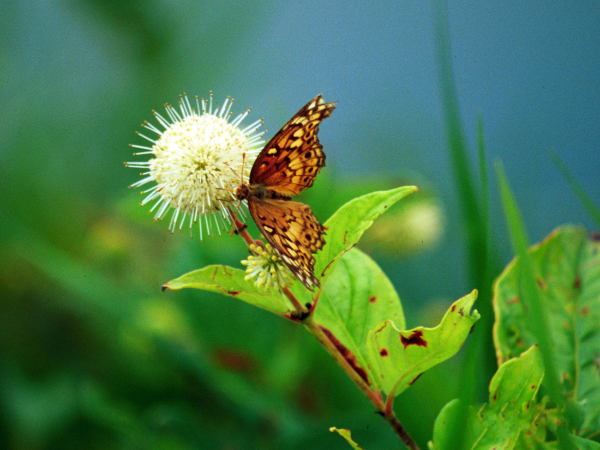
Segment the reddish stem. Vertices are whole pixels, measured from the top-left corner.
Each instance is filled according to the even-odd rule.
[[[308,312],[310,316],[302,322],[306,328],[321,344],[325,349],[371,402],[396,433],[409,449],[414,450],[420,450],[395,415],[392,408],[393,404],[393,398],[389,399],[384,403],[380,393],[373,391],[348,362],[319,326],[313,319],[313,313],[321,293],[319,292],[309,311],[302,305],[287,286],[282,290],[294,307],[299,315]],[[253,244],[258,245],[256,241],[250,236],[246,229],[246,224],[241,223],[229,208],[229,210],[234,221],[235,227],[248,246]]]
[[[377,411],[388,423],[409,449],[414,450],[419,450],[419,448],[398,419],[392,410],[388,411],[383,401],[380,393],[373,390],[365,381],[354,369],[335,345],[323,331],[319,325],[314,320],[313,316],[309,316],[303,323],[307,329],[320,343],[369,400],[375,407]]]

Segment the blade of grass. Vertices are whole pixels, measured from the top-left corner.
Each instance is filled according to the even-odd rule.
[[[482,240],[482,234],[480,228],[481,215],[476,196],[474,178],[471,172],[467,156],[467,149],[462,129],[453,73],[447,8],[444,0],[437,0],[434,2],[436,15],[435,37],[437,61],[443,111],[447,129],[447,136],[453,173],[458,192],[463,215],[467,228],[467,234],[469,249],[471,277],[473,281],[481,281],[481,277],[478,264],[473,264],[474,256],[480,256],[479,251]]]
[[[560,158],[556,152],[552,151],[549,155],[557,168],[561,173],[588,212],[592,217],[598,227],[600,228],[600,211],[578,181],[570,171],[564,162]]]
[[[489,275],[491,248],[491,227],[489,209],[489,190],[485,144],[482,115],[478,115],[477,120],[477,131],[478,153],[481,191],[482,215],[482,228],[483,238],[486,243],[483,249],[487,256],[484,261],[486,263],[487,275]]]
[[[532,261],[528,252],[529,244],[522,218],[501,163],[497,161],[495,168],[500,187],[502,203],[506,220],[514,251],[518,255],[520,271],[520,294],[521,300],[527,308],[532,319],[529,323],[539,345],[544,363],[545,373],[543,384],[553,402],[557,405],[559,410],[564,411],[565,401],[562,387],[560,383],[557,369],[555,363],[556,355],[551,337],[546,314],[538,289]],[[559,440],[559,449],[575,449],[574,444],[568,434],[567,430],[564,426],[560,426],[556,429]]]
[[[482,320],[475,329],[467,349],[466,359],[460,375],[459,391],[460,405],[457,414],[453,417],[452,434],[449,439],[454,448],[462,448],[464,435],[462,431],[467,418],[467,406],[487,399],[487,384],[496,370],[496,361],[492,349],[492,334],[493,314],[491,303],[493,272],[491,263],[492,253],[490,243],[491,231],[488,208],[488,183],[483,135],[483,129],[479,120],[478,135],[479,163],[482,191],[482,199],[478,201],[475,185],[476,183],[470,169],[466,144],[463,134],[453,74],[447,6],[445,0],[435,0],[433,4],[435,15],[435,35],[436,55],[444,116],[446,122],[448,143],[455,184],[457,186],[462,213],[466,226],[470,280],[481,292],[479,308]]]
[[[476,328],[472,341],[483,339],[480,349],[475,348],[468,358],[476,358],[479,366],[476,372],[478,382],[474,383],[472,377],[468,383],[475,391],[467,396],[472,400],[477,396],[482,402],[487,396],[487,384],[497,369],[494,352],[485,352],[492,340],[493,311],[491,305],[491,285],[493,278],[493,270],[489,262],[493,259],[490,244],[490,232],[487,194],[488,190],[487,174],[485,168],[485,149],[483,145],[483,135],[479,136],[480,148],[480,165],[483,200],[478,199],[475,179],[471,172],[467,154],[467,148],[463,134],[453,74],[447,7],[445,0],[434,0],[435,18],[435,41],[437,53],[437,61],[443,109],[446,122],[449,148],[455,184],[457,186],[462,213],[466,227],[468,251],[468,262],[471,286],[476,287],[480,293],[479,311],[483,320]]]
[[[494,264],[494,254],[489,206],[489,184],[482,116],[478,114],[477,123],[477,134],[479,169],[481,190],[481,215],[480,228],[482,244],[479,250],[480,258],[477,262],[481,267],[481,286],[480,295],[483,300],[479,309],[482,316],[482,321],[479,325],[479,330],[475,330],[475,333],[479,332],[480,336],[475,336],[480,347],[477,357],[477,370],[480,370],[481,362],[485,362],[490,378],[479,378],[478,392],[483,393],[482,401],[486,401],[488,382],[495,372],[497,365],[495,355],[490,351],[486,353],[486,349],[493,349],[493,336],[491,331],[493,327],[494,315],[492,304],[492,287],[494,278],[500,271],[498,264]]]
[[[502,270],[498,261],[494,244],[492,232],[492,224],[490,215],[489,196],[489,183],[483,125],[483,120],[480,114],[477,119],[477,132],[478,152],[481,192],[482,215],[481,220],[481,225],[483,245],[481,250],[482,258],[480,262],[482,266],[483,287],[480,291],[480,298],[485,299],[485,304],[480,307],[480,311],[483,321],[481,325],[490,328],[485,328],[490,332],[486,334],[485,348],[493,349],[493,336],[491,331],[494,319],[494,314],[492,306],[493,286],[494,279]],[[489,352],[487,361],[493,376],[496,369],[496,359],[494,353]],[[487,397],[487,383],[483,388]]]

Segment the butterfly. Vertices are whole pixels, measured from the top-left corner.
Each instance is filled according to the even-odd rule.
[[[313,255],[325,245],[324,235],[326,229],[316,218],[308,205],[291,200],[291,196],[300,194],[303,190],[313,185],[314,180],[321,168],[325,166],[325,155],[317,136],[319,124],[333,112],[336,103],[325,103],[321,95],[318,95],[297,112],[292,118],[266,145],[256,159],[251,170],[248,184],[243,183],[236,189],[235,194],[238,199],[247,201],[250,214],[263,236],[272,246],[293,274],[310,290],[314,287],[320,287],[320,283],[314,274],[315,259]]]

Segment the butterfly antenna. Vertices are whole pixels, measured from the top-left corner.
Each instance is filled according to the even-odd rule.
[[[245,166],[245,158],[246,154],[244,152],[243,154],[243,159],[242,168],[240,174],[240,186],[244,185],[244,181],[243,177]],[[237,224],[239,222],[238,217],[242,200],[240,199],[239,198],[238,204],[236,208],[236,215],[235,219]]]
[[[244,184],[243,176],[245,167],[245,159],[246,153],[243,153],[243,158],[242,169],[240,173],[240,179],[241,177],[240,184],[240,185]]]
[[[242,199],[239,199],[236,209],[235,215],[233,217],[234,227],[231,232],[231,237],[236,231],[240,231],[245,228],[237,225],[244,225],[239,221],[238,217],[240,210],[241,203]],[[245,156],[247,155],[243,152],[243,157],[242,168],[240,174],[240,186],[244,186],[244,181],[243,177],[245,166]],[[235,173],[235,170],[229,166],[231,170]]]

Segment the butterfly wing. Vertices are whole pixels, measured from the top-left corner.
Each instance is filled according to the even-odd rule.
[[[267,144],[254,162],[250,176],[250,184],[261,184],[269,189],[289,196],[296,195],[313,184],[315,178],[325,163],[325,156],[317,135],[320,122],[331,114],[335,107],[335,103],[325,103],[321,95],[318,95],[304,106]]]
[[[265,239],[275,248],[284,262],[296,277],[309,289],[315,286],[320,288],[320,283],[314,274],[315,259],[312,254],[323,247],[325,243],[323,236],[326,228],[319,223],[308,205],[299,202],[267,199],[263,200],[251,199],[248,203],[250,213]]]

